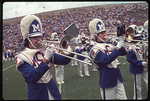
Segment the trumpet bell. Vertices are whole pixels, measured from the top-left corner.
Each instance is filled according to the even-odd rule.
[[[67,35],[63,37],[60,42],[60,48],[70,51],[71,51],[75,50],[72,48],[75,48],[75,46],[71,46],[70,43],[70,41],[73,37],[69,35]],[[70,53],[71,52],[63,51],[61,52],[64,54],[69,55]]]
[[[134,36],[134,29],[132,27],[128,27],[126,33],[127,31],[127,38],[129,34],[131,37]]]
[[[126,32],[126,39],[131,40],[129,41],[127,42],[131,42],[133,40],[135,33],[136,27],[137,29],[136,25],[131,25],[127,27]]]

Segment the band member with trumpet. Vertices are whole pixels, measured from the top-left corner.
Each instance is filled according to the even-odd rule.
[[[148,67],[148,63],[145,61],[143,55],[144,57],[144,51],[138,41],[133,41],[135,40],[139,40],[141,36],[142,35],[138,33],[137,26],[133,24],[134,25],[131,25],[127,28],[126,33],[126,39],[128,39],[129,40],[127,45],[126,46],[127,54],[126,56],[127,60],[130,64],[130,73],[133,74],[134,78],[134,95],[133,99],[140,100],[142,99],[141,88],[141,77],[143,78],[146,84],[147,89],[148,91],[148,70],[147,72]]]
[[[63,84],[64,82],[64,65],[62,65],[54,64],[55,70],[55,75],[57,84]],[[51,34],[51,41],[59,41],[58,34],[55,32]],[[59,44],[51,44],[55,47],[59,47]],[[60,53],[60,51],[56,49],[53,50]]]
[[[117,64],[116,58],[120,55],[126,55],[126,51],[124,47],[124,41],[119,41],[117,45],[114,47],[112,44],[108,43],[107,42],[106,31],[105,26],[102,20],[96,18],[91,21],[90,20],[89,26],[89,30],[91,34],[91,38],[95,38],[96,43],[92,48],[90,51],[90,56],[93,60],[96,65],[98,66],[98,70],[100,71],[99,80],[100,91],[101,93],[102,99],[106,100],[110,100],[119,99],[123,100],[127,99],[123,83],[123,79],[119,68]]]
[[[54,49],[51,47],[47,47],[45,51],[40,43],[42,43],[42,39],[43,35],[42,30],[42,24],[40,20],[37,16],[33,15],[28,15],[24,17],[23,18],[20,23],[21,31],[24,43],[25,48],[21,53],[16,56],[16,67],[17,71],[19,71],[24,78],[28,86],[28,100],[61,100],[61,96],[59,91],[52,77],[52,74],[50,70],[51,67],[47,66],[50,64],[66,65],[67,64],[72,60],[70,59],[65,57],[54,53]],[[69,56],[73,57],[75,55],[73,54],[69,54]],[[71,41],[75,41],[73,38]]]

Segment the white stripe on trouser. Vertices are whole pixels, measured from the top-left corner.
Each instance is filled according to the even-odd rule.
[[[134,96],[133,96],[133,99],[136,99],[137,98],[137,100],[141,100],[142,99],[142,93],[141,93],[141,77],[143,78],[146,84],[146,87],[148,91],[148,71],[143,71],[141,74],[136,74],[134,75]],[[135,78],[137,79],[135,80]],[[137,76],[135,77],[135,76]],[[137,81],[135,82],[135,81]],[[136,87],[136,88],[135,88]]]
[[[54,100],[54,99],[51,94],[48,88],[47,87],[48,93],[49,100]]]
[[[106,89],[100,88],[100,92],[102,97],[102,99],[104,99],[103,95],[105,95],[105,99],[108,100],[120,99],[121,100],[127,100],[127,99],[124,87],[123,83],[121,83],[118,79],[117,84],[115,87],[109,88],[104,88]],[[103,93],[104,91],[102,90],[105,90],[105,94]]]

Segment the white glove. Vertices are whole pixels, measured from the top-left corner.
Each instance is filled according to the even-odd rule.
[[[120,41],[119,41],[116,47],[120,48],[119,49],[123,46],[124,46],[125,42],[122,40]]]
[[[50,60],[50,59],[54,54],[54,49],[51,47],[47,47],[46,49],[44,58],[48,60]]]
[[[112,41],[112,44],[116,46],[118,42],[114,37],[111,41]]]
[[[73,45],[77,45],[78,43],[78,39],[77,38],[73,38],[70,40],[70,44]]]
[[[142,63],[143,68],[144,67],[148,67],[148,63],[144,61]]]

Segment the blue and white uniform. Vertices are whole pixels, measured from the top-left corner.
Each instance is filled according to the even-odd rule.
[[[11,58],[11,52],[9,48],[7,51],[8,56],[7,57],[10,61]]]
[[[85,76],[90,76],[88,66],[87,64],[80,62],[78,62],[78,75],[82,77],[83,77],[82,70],[82,66],[84,66],[84,70]],[[76,52],[84,55],[88,55],[85,53],[86,49],[82,46],[84,45],[78,45],[76,48]],[[88,59],[82,56],[77,55],[77,59],[80,60],[87,62],[89,62],[86,60]]]
[[[3,60],[7,61],[8,54],[7,51],[4,51],[3,56]]]
[[[127,60],[130,64],[130,73],[133,74],[134,78],[134,94],[133,98],[137,100],[140,99],[142,99],[141,88],[141,77],[143,78],[146,84],[147,89],[148,91],[148,71],[146,70],[144,70],[142,63],[144,61],[143,54],[144,56],[143,51],[143,50],[140,44],[138,43],[134,44],[136,43],[131,43],[126,46],[127,54],[126,56]]]
[[[99,43],[95,43],[95,44],[90,51],[90,56],[93,60],[96,65],[98,66],[98,70],[100,71],[99,78],[99,82],[100,90],[103,99],[105,100],[106,98],[109,99],[127,99],[124,88],[123,83],[123,79],[119,68],[117,64],[116,58],[120,55],[126,55],[126,51],[123,47],[118,51],[112,44],[100,42]]]
[[[36,49],[25,48],[25,50],[16,56],[16,67],[17,71],[19,71],[24,78],[28,86],[28,100],[61,100],[61,96],[55,82],[54,81],[52,77],[52,74],[50,70],[51,67],[50,67],[41,60],[43,60],[45,51],[44,50]],[[64,57],[54,53],[54,55],[51,59],[49,64],[53,63],[54,64],[64,65],[68,64],[71,60],[72,59],[66,58]],[[73,57],[73,54],[71,54],[69,55]]]

